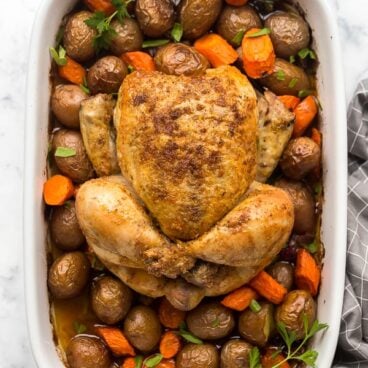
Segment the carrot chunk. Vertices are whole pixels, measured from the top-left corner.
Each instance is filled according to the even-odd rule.
[[[176,366],[174,360],[170,359],[170,360],[163,359],[156,367],[157,368],[175,368]]]
[[[225,0],[227,4],[234,6],[242,6],[248,3],[249,0]]]
[[[280,368],[290,368],[290,365],[286,362],[282,361],[286,358],[280,353],[278,355],[274,349],[268,349],[261,359],[262,368],[272,368],[277,365]],[[284,362],[279,366],[278,364],[282,362]]]
[[[105,13],[107,15],[111,15],[116,9],[113,4],[111,0],[84,0],[85,5],[92,11],[95,12],[97,11]]]
[[[165,298],[163,298],[160,303],[158,313],[159,311],[159,317],[161,324],[167,328],[175,329],[179,328],[180,324],[185,320],[186,313],[183,311],[177,309],[171,305],[169,301]]]
[[[278,99],[282,101],[286,108],[287,108],[291,111],[293,111],[300,102],[301,101],[298,97],[290,95],[285,95],[281,96],[278,96]]]
[[[67,62],[65,65],[61,66],[58,67],[59,76],[65,79],[74,84],[79,84],[77,85],[83,84],[86,76],[86,71],[84,67],[72,59],[70,57],[66,56]]]
[[[122,54],[121,58],[127,65],[131,65],[135,70],[142,71],[155,71],[156,67],[153,58],[147,53],[139,51],[136,51],[132,52],[127,52],[123,54]]]
[[[275,304],[280,304],[284,298],[287,293],[287,289],[279,283],[266,272],[262,271],[249,282],[250,286],[258,292],[262,296],[271,302]]]
[[[317,264],[313,256],[305,249],[298,249],[297,255],[295,271],[295,282],[298,288],[305,290],[310,292],[312,296],[316,296],[318,292],[320,282],[321,274],[320,269]]]
[[[244,286],[228,294],[221,302],[222,305],[229,308],[234,310],[241,311],[245,310],[250,304],[253,299],[257,299],[258,295],[254,290],[248,287]]]
[[[295,121],[293,133],[293,137],[299,137],[303,135],[306,130],[312,122],[316,116],[318,112],[318,106],[314,97],[312,96],[308,96],[301,102],[297,106],[294,111],[295,115]]]
[[[164,358],[168,359],[172,358],[177,355],[181,348],[181,341],[178,335],[171,331],[166,331],[163,335],[161,339],[159,348],[160,352]]]
[[[61,175],[54,175],[45,182],[43,190],[44,199],[45,203],[49,205],[58,206],[62,205],[69,199],[73,196],[74,192],[74,187],[71,179],[65,176]]]
[[[121,330],[117,328],[113,327],[107,327],[97,326],[96,330],[99,336],[105,341],[107,345],[115,356],[121,356],[128,355],[135,356],[135,352],[132,346],[126,338]]]
[[[121,367],[122,368],[136,368],[136,363],[134,358],[130,357],[129,357],[125,359]]]
[[[315,128],[312,128],[311,138],[320,148],[322,144],[322,136],[319,130]]]
[[[223,38],[220,35],[212,33],[213,34],[208,34],[202,37],[195,42],[194,46],[196,50],[206,57],[213,67],[218,67],[224,65],[229,65],[234,63],[238,58],[238,54],[230,44]]]
[[[246,37],[261,31],[259,28],[253,28],[247,32],[243,38],[242,43],[243,64],[246,74],[250,77],[255,79],[260,78],[264,76],[273,72],[276,58],[272,42],[270,36],[266,34],[266,35],[255,37]]]

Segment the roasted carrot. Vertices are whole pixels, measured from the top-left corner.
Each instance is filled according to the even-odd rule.
[[[249,0],[225,0],[227,4],[234,6],[242,6],[248,3]]]
[[[281,96],[278,96],[278,99],[282,101],[286,108],[287,108],[291,111],[293,111],[300,102],[301,101],[298,97],[290,95],[285,95]]]
[[[160,352],[164,358],[169,359],[174,357],[180,351],[181,347],[181,341],[179,336],[173,332],[172,331],[168,331],[163,334],[163,335],[160,342],[159,348]]]
[[[109,327],[97,326],[96,330],[99,336],[105,341],[107,345],[115,356],[122,356],[126,355],[135,356],[135,352],[132,346],[126,338],[121,330],[117,328],[113,327]]]
[[[280,304],[284,298],[287,293],[287,289],[279,283],[266,272],[262,271],[249,282],[250,286],[258,292],[262,296],[271,302],[275,304]]]
[[[312,296],[316,296],[318,292],[320,282],[321,274],[320,269],[317,264],[313,256],[305,249],[302,248],[298,250],[297,255],[295,271],[295,282],[298,288],[305,290],[310,292]]]
[[[49,205],[58,206],[62,205],[69,199],[73,196],[74,192],[74,187],[72,181],[68,177],[61,175],[54,175],[45,182],[43,190],[44,199],[45,203]]]
[[[159,313],[159,317],[161,324],[167,328],[169,328],[174,329],[179,328],[180,324],[185,320],[186,313],[173,307],[170,303],[166,298],[163,298],[160,303],[158,313]]]
[[[312,128],[311,137],[311,138],[314,142],[318,144],[319,147],[321,147],[322,143],[322,136],[319,130],[315,128]]]
[[[125,359],[121,367],[122,368],[136,368],[136,363],[134,358],[130,357],[129,357]]]
[[[300,102],[294,110],[295,116],[295,121],[293,133],[293,137],[301,137],[314,119],[318,112],[318,106],[316,102],[315,97],[311,96],[307,96],[302,102]]]
[[[273,349],[268,349],[264,355],[262,356],[261,361],[262,368],[272,368],[277,365],[277,367],[280,368],[290,368],[290,365],[286,362],[285,362],[280,365],[277,364],[282,363],[285,358],[281,353],[277,354],[277,353],[278,352]]]
[[[242,43],[243,64],[245,72],[249,77],[257,79],[262,77],[268,74],[271,74],[274,70],[275,59],[276,59],[274,50],[272,42],[270,36],[266,34],[262,36],[254,37],[246,37],[261,31],[259,28],[253,28],[247,32],[243,38]]]
[[[84,67],[72,59],[70,57],[66,56],[67,62],[65,65],[61,66],[58,67],[59,76],[67,80],[72,83],[80,85],[83,84],[86,76],[86,71]]]
[[[176,367],[175,362],[174,360],[170,359],[171,360],[164,359],[155,367],[158,368],[174,368]]]
[[[129,52],[122,54],[121,58],[127,65],[131,65],[135,70],[142,71],[155,71],[156,67],[153,58],[147,53],[139,51],[132,51],[134,52]]]
[[[84,0],[85,5],[92,11],[95,12],[97,11],[105,13],[107,15],[111,15],[116,9],[113,4],[111,0]]]
[[[211,33],[213,34],[208,34],[202,37],[195,42],[194,46],[200,53],[206,57],[213,67],[218,67],[224,65],[229,65],[233,63],[238,59],[238,55],[234,48],[223,38],[219,34]]]
[[[225,297],[221,302],[221,304],[229,308],[234,310],[241,311],[245,310],[250,304],[253,299],[257,299],[258,295],[254,290],[248,287],[245,286],[235,290],[226,296]]]

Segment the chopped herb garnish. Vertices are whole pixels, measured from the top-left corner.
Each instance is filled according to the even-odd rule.
[[[72,202],[74,201],[68,200],[62,205],[66,208],[69,209],[70,209],[72,205]]]
[[[316,195],[320,195],[322,192],[322,185],[319,181],[314,187],[314,192]]]
[[[298,52],[298,56],[302,59],[304,59],[308,57],[313,60],[316,60],[316,55],[314,51],[308,48],[304,48]]]
[[[171,36],[175,42],[180,42],[181,39],[183,35],[183,26],[179,23],[175,23],[173,29],[172,27]]]
[[[114,5],[117,10],[116,16],[120,23],[123,23],[125,18],[130,18],[130,15],[126,6],[134,0],[112,0],[112,4]]]
[[[110,26],[111,20],[119,13],[116,11],[110,16],[106,18],[104,12],[95,12],[89,19],[85,20],[85,23],[92,28],[96,29],[98,33],[97,34],[94,39],[94,47],[98,53],[99,52],[104,49],[108,49],[114,36],[116,35],[116,31]]]
[[[60,66],[63,66],[67,64],[66,51],[61,45],[60,45],[57,52],[55,48],[50,48],[50,53],[55,62]]]
[[[254,299],[253,298],[250,304],[250,309],[255,313],[256,313],[260,312],[261,308],[261,305]]]
[[[162,360],[163,358],[162,354],[154,354],[154,355],[145,359],[144,364],[145,367],[150,368],[156,367]]]
[[[80,88],[82,89],[84,93],[89,94],[90,94],[90,89],[88,88],[88,84],[85,76],[83,79],[83,84],[80,84]]]
[[[180,326],[179,335],[184,338],[187,342],[189,342],[200,345],[203,344],[203,341],[186,330],[186,326],[184,321]]]
[[[232,43],[236,45],[236,46],[240,46],[244,37],[245,32],[246,31],[242,30],[240,31],[236,34],[232,40]]]
[[[307,89],[309,90],[301,90],[298,92],[298,96],[301,98],[304,98],[308,96],[313,94],[314,91],[312,90]]]
[[[261,30],[254,33],[245,35],[245,37],[250,38],[254,38],[270,34],[271,32],[272,31],[268,28],[265,28],[261,29]]]
[[[313,242],[307,245],[304,245],[303,247],[308,250],[311,254],[315,254],[318,250],[318,245],[316,241],[313,241]]]
[[[289,61],[291,64],[295,63],[296,60],[294,55],[292,55],[289,57]]]
[[[253,347],[249,353],[249,367],[252,368],[262,368],[260,360],[260,353],[258,348],[257,347]]]
[[[284,81],[285,79],[286,74],[285,73],[284,71],[280,69],[280,71],[279,69],[276,73],[276,76],[277,80]]]
[[[73,324],[74,329],[77,334],[81,334],[87,331],[87,327],[83,324],[79,323],[78,321],[74,321]]]
[[[128,67],[128,72],[131,73],[135,71],[135,69],[132,65],[128,65],[127,69]]]
[[[218,318],[217,318],[211,323],[211,327],[215,328],[219,326],[220,322]]]
[[[72,148],[66,147],[57,147],[54,154],[55,157],[60,157],[64,158],[71,157],[76,155],[76,150]]]
[[[143,357],[141,355],[137,355],[139,356],[134,357],[135,367],[133,368],[142,368],[143,362]]]
[[[150,48],[157,47],[165,45],[169,43],[169,40],[167,39],[158,39],[154,40],[145,40],[142,45],[142,48]]]
[[[101,261],[99,259],[96,255],[97,254],[92,253],[92,259],[90,259],[91,265],[91,267],[95,270],[99,271],[103,271],[105,268]]]
[[[298,82],[298,78],[293,78],[290,82],[288,86],[290,87],[288,88],[294,88]]]

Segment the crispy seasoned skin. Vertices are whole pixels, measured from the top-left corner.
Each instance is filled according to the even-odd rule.
[[[259,112],[258,131],[258,159],[256,180],[260,182],[266,182],[273,172],[276,167],[285,148],[292,134],[295,116],[294,113],[290,112],[277,97],[276,95],[269,91],[265,91],[264,96],[258,92],[258,108]]]
[[[208,230],[229,211],[233,208],[247,190],[255,177],[256,166],[257,102],[254,90],[246,77],[233,67],[226,66],[215,69],[208,69],[204,76],[176,76],[166,75],[159,72],[135,72],[126,77],[120,90],[115,114],[118,160],[124,176],[131,182],[137,194],[143,201],[166,235],[173,239],[187,240],[196,238]]]
[[[119,173],[120,171],[117,160],[115,142],[116,139],[114,129],[111,123],[112,119],[115,102],[111,95],[103,94],[99,94],[85,100],[81,105],[80,116],[80,126],[84,144],[88,155],[98,176],[105,176]]]

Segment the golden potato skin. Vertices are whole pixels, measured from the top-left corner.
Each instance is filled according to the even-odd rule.
[[[187,344],[179,353],[177,357],[176,362],[177,368],[220,368],[220,361],[218,352],[215,346],[208,344],[197,345],[195,344]]]

